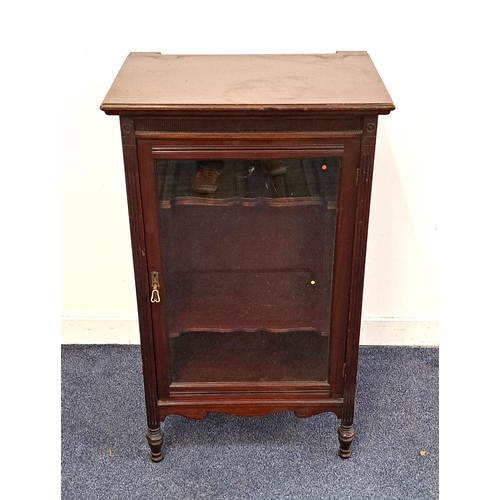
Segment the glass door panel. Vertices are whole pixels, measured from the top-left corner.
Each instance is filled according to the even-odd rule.
[[[331,316],[333,260],[341,159],[331,158],[246,159],[214,160],[155,160],[161,247],[166,293],[171,382],[199,382],[326,381],[328,376],[329,342]]]

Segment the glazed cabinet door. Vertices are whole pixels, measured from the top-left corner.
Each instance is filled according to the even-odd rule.
[[[301,384],[320,387],[331,397],[341,397],[348,305],[347,301],[352,235],[349,219],[353,217],[355,200],[352,192],[356,167],[356,148],[348,141],[332,138],[297,139],[256,137],[243,139],[192,137],[176,139],[139,140],[139,163],[155,348],[158,398],[165,401],[172,390],[210,388],[215,391],[258,391],[270,386],[297,388]]]

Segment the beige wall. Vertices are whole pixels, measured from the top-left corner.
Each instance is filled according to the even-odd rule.
[[[410,25],[399,25],[384,29],[386,19],[383,10],[377,10],[372,2],[344,2],[342,7],[321,2],[309,4],[308,11],[301,12],[267,9],[264,21],[263,1],[254,3],[252,9],[228,25],[227,17],[207,24],[206,17],[212,13],[204,2],[199,9],[191,9],[189,3],[172,7],[165,3],[146,2],[128,10],[123,2],[112,2],[76,15],[79,21],[67,29],[62,96],[62,254],[61,258],[63,341],[136,341],[135,328],[136,307],[118,119],[101,113],[99,106],[124,59],[130,51],[160,51],[164,53],[264,53],[334,52],[338,50],[368,50],[396,105],[396,111],[380,120],[370,223],[363,312],[365,343],[385,343],[379,333],[396,324],[400,330],[389,331],[390,343],[437,344],[438,294],[437,150],[437,120],[429,120],[433,113],[432,75],[438,62],[426,55],[432,42],[417,34],[419,22],[414,16]],[[354,22],[361,4],[372,10],[364,21]],[[122,27],[109,21],[119,8],[125,12],[117,15]],[[127,334],[116,337],[117,328]]]

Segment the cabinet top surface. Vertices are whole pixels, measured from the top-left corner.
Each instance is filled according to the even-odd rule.
[[[165,55],[158,53],[130,53],[101,105],[101,109],[110,115],[131,112],[182,110],[220,110],[241,109],[245,110],[290,109],[332,110],[386,114],[394,109],[394,104],[367,52],[337,52],[333,54],[301,55]]]

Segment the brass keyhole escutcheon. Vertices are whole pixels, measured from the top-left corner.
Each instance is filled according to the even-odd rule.
[[[159,303],[160,301],[159,287],[160,288],[158,277],[158,273],[157,271],[153,271],[152,273],[151,271],[151,289],[152,287],[151,299],[150,299],[152,303]]]

